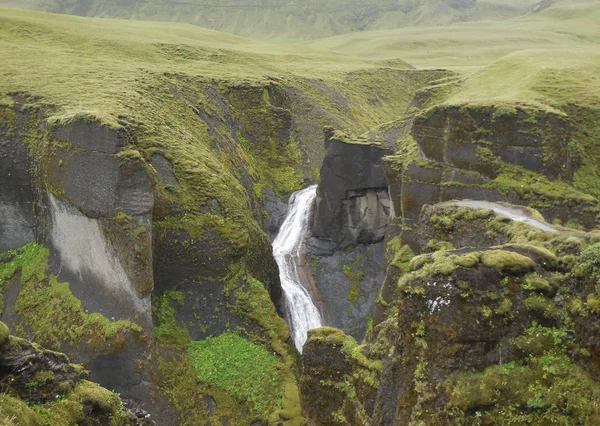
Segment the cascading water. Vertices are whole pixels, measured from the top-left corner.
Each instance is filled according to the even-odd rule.
[[[320,327],[322,323],[321,316],[311,297],[309,292],[302,283],[301,276],[302,263],[304,255],[304,244],[308,227],[308,221],[311,207],[316,195],[316,184],[291,195],[288,213],[273,243],[273,254],[279,268],[281,282],[285,299],[288,323],[296,346],[300,352],[307,338],[308,330]]]

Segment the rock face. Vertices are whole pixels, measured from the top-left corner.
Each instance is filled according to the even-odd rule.
[[[542,110],[486,106],[462,106],[444,105],[430,108],[414,117],[409,137],[403,139],[402,144],[418,153],[414,161],[406,161],[407,156],[391,156],[384,159],[384,168],[395,213],[408,224],[419,216],[421,206],[456,199],[499,201],[534,207],[549,221],[557,220],[565,224],[569,219],[578,221],[586,228],[595,227],[598,204],[594,197],[574,190],[569,186],[575,171],[581,164],[581,155],[572,147],[571,122],[564,116]]]
[[[383,373],[374,375],[378,381],[377,391],[357,389],[352,379],[359,376],[359,367],[349,362],[340,367],[339,363],[349,351],[329,345],[327,351],[320,350],[322,343],[309,342],[304,348],[303,361],[309,365],[304,371],[301,383],[305,388],[305,414],[313,424],[327,424],[320,413],[343,413],[349,424],[401,425],[416,421],[429,425],[448,424],[481,416],[494,424],[504,424],[507,404],[533,421],[555,412],[556,417],[573,419],[581,416],[557,404],[560,397],[572,402],[584,394],[591,401],[600,393],[600,385],[596,382],[594,357],[581,357],[579,353],[593,354],[596,350],[595,339],[584,338],[597,321],[595,290],[585,287],[581,267],[588,268],[596,261],[595,246],[588,250],[576,266],[573,261],[594,238],[581,232],[567,231],[548,233],[494,214],[490,211],[448,206],[442,208],[425,210],[419,220],[422,255],[415,256],[399,235],[388,242],[386,257],[388,266],[382,297],[382,314],[375,316],[373,329],[362,352],[368,361],[383,360]],[[311,395],[332,394],[329,388],[346,389],[329,383],[347,383],[349,396],[339,400],[334,397],[318,400]],[[585,416],[596,419],[600,412],[593,404],[585,406]],[[543,372],[546,361],[561,370],[560,377]],[[545,402],[534,412],[529,408],[536,397]],[[564,380],[581,382],[575,387],[563,390]],[[574,318],[577,334],[569,327]],[[339,377],[323,377],[338,371]],[[367,420],[355,420],[360,412]]]
[[[353,139],[328,127],[325,131],[325,144],[327,151],[321,170],[321,180],[318,187],[312,221],[312,237],[307,241],[314,280],[326,310],[328,323],[343,330],[358,339],[362,339],[366,331],[368,318],[372,316],[374,305],[383,277],[383,241],[391,209],[381,158],[392,153],[391,149],[364,139]]]
[[[336,329],[324,327],[309,331],[308,340],[304,347],[302,358],[304,369],[300,385],[302,404],[305,415],[309,420],[308,425],[313,426],[331,424],[368,424],[368,413],[372,407],[373,399],[368,397],[361,401],[355,397],[358,391],[363,396],[369,395],[373,397],[379,382],[377,376],[383,367],[379,361],[369,362],[364,356],[353,338]]]
[[[13,96],[14,105],[0,107],[0,266],[1,316],[19,335],[64,352],[90,370],[92,379],[126,397],[132,405],[148,409],[161,425],[204,424],[220,420],[234,424],[249,424],[263,419],[266,409],[276,419],[280,401],[286,392],[287,420],[301,421],[293,372],[296,368],[285,322],[277,316],[282,290],[267,231],[275,233],[286,210],[281,198],[300,185],[302,155],[295,141],[305,134],[291,121],[289,94],[274,86],[247,85],[218,87],[183,81],[176,102],[165,105],[165,112],[181,107],[163,128],[181,127],[177,137],[167,143],[147,139],[147,131],[165,116],[146,118],[142,124],[78,114],[68,121],[47,119],[48,110],[23,106],[29,99]],[[273,385],[276,395],[262,412],[249,406],[248,399],[234,399],[235,389],[215,391],[199,382],[186,353],[191,342],[222,334],[233,330],[276,356],[290,386]],[[182,142],[180,137],[193,134],[191,140]],[[190,380],[171,380],[182,375]]]
[[[379,145],[357,140],[352,140],[328,127],[325,132],[325,144],[327,151],[321,170],[321,182],[318,187],[312,231],[315,239],[330,242],[333,249],[340,249],[349,245],[362,243],[367,244],[379,242],[384,236],[390,207],[386,181],[382,168],[381,159],[386,155],[390,155],[392,151]],[[312,245],[319,243],[313,240]]]
[[[567,118],[556,113],[520,108],[515,109],[494,107],[480,109],[456,106],[435,107],[416,117],[410,132],[418,144],[424,159],[446,164],[456,168],[477,171],[489,177],[494,177],[494,170],[490,170],[488,163],[477,154],[481,148],[488,148],[501,161],[527,169],[546,176],[552,180],[559,178],[570,180],[576,167],[569,153],[568,144],[570,137],[570,124]]]
[[[142,410],[131,411],[124,408],[123,403],[117,395],[89,381],[89,372],[83,369],[81,365],[70,364],[66,355],[46,350],[35,344],[9,335],[8,327],[4,323],[0,323],[0,377],[3,394],[0,404],[0,420],[9,422],[10,418],[18,424],[38,425],[42,423],[42,415],[47,416],[62,424],[103,425],[107,424],[122,425],[155,425],[148,414]],[[28,407],[38,406],[35,412]]]
[[[592,424],[600,420],[600,410],[594,402],[600,395],[597,358],[598,346],[592,331],[597,327],[600,308],[595,267],[598,261],[598,233],[561,227],[574,219],[582,229],[597,226],[598,199],[573,187],[582,158],[573,144],[573,132],[580,131],[571,117],[552,111],[521,107],[441,104],[403,119],[404,131],[398,131],[398,153],[382,158],[392,206],[385,237],[384,275],[374,316],[363,346],[351,350],[345,335],[336,330],[316,330],[303,349],[303,410],[310,424],[405,425],[548,423],[558,421]],[[364,367],[381,361],[381,370],[371,370],[371,387],[361,387],[357,378],[365,376]],[[475,202],[458,204],[452,200],[466,200],[512,203],[490,210]],[[414,105],[427,108],[430,98],[423,92]],[[583,402],[578,411],[568,408],[575,401]],[[327,266],[327,274],[335,276],[334,267]],[[338,240],[333,239],[328,250],[334,250]],[[355,362],[358,354],[363,355],[360,365]]]

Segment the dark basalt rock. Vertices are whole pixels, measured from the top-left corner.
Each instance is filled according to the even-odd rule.
[[[411,132],[423,154],[424,158],[464,169],[475,170],[489,177],[494,177],[494,170],[478,156],[478,148],[487,148],[502,161],[522,167],[544,175],[551,179],[572,179],[575,168],[568,150],[568,144],[570,136],[570,124],[566,118],[554,113],[519,108],[505,111],[495,107],[437,106],[416,117]]]
[[[380,160],[386,155],[390,155],[392,151],[377,144],[360,141],[348,141],[345,136],[328,128],[325,132],[325,144],[327,151],[321,170],[321,179],[317,192],[313,222],[312,233],[315,238],[333,242],[339,248],[358,243],[368,244],[377,242],[383,239],[390,208],[387,185]]]
[[[368,319],[372,317],[375,304],[384,276],[383,260],[384,244],[380,242],[375,244],[359,245],[349,250],[338,250],[325,256],[312,256],[311,263],[314,281],[322,301],[325,306],[331,325],[342,330],[359,341],[363,339],[367,330]]]
[[[285,203],[271,191],[267,190],[263,190],[265,200],[263,204],[264,217],[263,222],[263,228],[272,241],[274,240],[288,212],[288,205]]]
[[[17,130],[13,137],[6,140],[0,140],[0,250],[11,250],[22,246],[34,240],[35,233],[34,203],[35,199],[30,161],[28,155],[28,147],[20,138],[20,129]]]
[[[62,126],[55,130],[54,137],[61,142],[67,142],[76,147],[84,150],[110,154],[115,154],[121,150],[126,144],[127,140],[125,132],[121,130],[116,130],[93,119],[88,120],[84,119],[75,121],[66,125]]]
[[[0,387],[3,392],[19,399],[32,406],[54,401],[62,398],[69,399],[79,385],[84,385],[85,381],[90,379],[90,373],[79,365],[71,364],[67,356],[61,353],[50,351],[23,339],[10,336],[8,328],[5,324],[0,322]],[[108,406],[93,397],[103,398],[96,389],[81,400],[76,399],[72,402],[82,404],[82,409],[86,417],[85,425],[102,425],[107,424],[111,421],[117,407]],[[139,408],[125,408],[127,418],[118,423],[113,424],[136,426],[157,426],[147,412]],[[96,388],[108,395],[110,391],[100,388]]]

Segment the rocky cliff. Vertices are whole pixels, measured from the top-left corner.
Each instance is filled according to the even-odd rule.
[[[37,345],[10,335],[8,328],[4,323],[0,323],[0,378],[2,393],[0,407],[0,422],[7,425],[73,424],[90,425],[155,425],[149,414],[139,409],[133,410],[127,409],[118,395],[90,381],[89,373],[81,365],[71,364],[64,354],[47,350]]]
[[[392,207],[385,238],[384,277],[371,327],[362,346],[339,330],[325,328],[314,330],[304,348],[301,390],[303,409],[309,424],[437,425],[444,424],[551,424],[556,422],[597,423],[600,413],[596,401],[599,394],[596,339],[589,339],[598,322],[597,289],[594,267],[598,260],[597,193],[580,179],[592,173],[582,153],[599,134],[593,118],[597,114],[586,105],[563,105],[560,111],[542,107],[484,103],[454,104],[448,101],[449,93],[460,93],[462,82],[448,80],[434,84],[417,95],[406,117],[375,131],[397,139],[397,153],[382,159]]]
[[[330,78],[327,71],[315,74],[288,68],[289,54],[274,68],[274,56],[229,49],[242,39],[226,36],[224,45],[215,48],[215,34],[192,28],[193,38],[168,29],[160,43],[145,33],[145,24],[125,29],[103,20],[54,19],[42,14],[2,10],[2,19],[7,25],[6,51],[13,71],[3,70],[0,101],[0,256],[1,318],[19,336],[61,351],[90,371],[90,378],[150,412],[160,425],[249,424],[303,424],[297,384],[299,360],[282,317],[281,288],[269,238],[275,235],[285,213],[286,197],[317,177],[325,152],[321,139],[323,124],[361,132],[401,112],[418,88],[442,72],[359,65]],[[31,44],[20,36],[33,29],[47,35],[42,42]],[[31,49],[27,74],[16,58],[23,49]],[[361,209],[370,208],[373,196],[361,194]],[[87,61],[89,43],[95,46],[94,63]],[[44,85],[29,75],[52,75]],[[37,61],[42,52],[53,60]],[[301,65],[313,60],[299,55]]]
[[[393,149],[386,147],[380,142],[372,142],[365,138],[354,138],[331,128],[325,128],[325,144],[327,152],[322,165],[312,219],[312,236],[307,240],[314,281],[325,308],[326,322],[347,332],[362,340],[369,319],[373,314],[374,304],[383,276],[383,241],[390,215],[390,202],[382,162],[383,157],[393,153]]]

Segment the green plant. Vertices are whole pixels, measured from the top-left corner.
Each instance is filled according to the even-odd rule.
[[[278,357],[259,346],[246,340],[234,333],[225,333],[216,337],[208,338],[204,340],[191,342],[188,347],[188,355],[192,368],[196,372],[198,380],[208,385],[225,391],[242,401],[249,401],[252,415],[263,419],[267,418],[269,413],[280,407],[283,389],[283,385],[279,371],[280,365]]]

